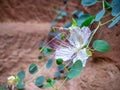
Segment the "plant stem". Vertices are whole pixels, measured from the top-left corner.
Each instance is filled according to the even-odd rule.
[[[33,79],[28,80],[26,83],[26,84],[32,82],[34,79],[35,81],[35,79],[41,71],[42,70],[44,66],[42,66],[38,71],[32,78]]]
[[[100,21],[97,27],[96,27],[91,36],[89,42],[88,40],[87,48],[88,48],[93,38],[93,37],[99,28],[100,27],[107,24],[115,19],[119,16],[120,16],[120,14],[118,14],[118,15],[111,19],[101,24],[101,23]]]
[[[91,36],[89,42],[88,40],[87,48],[88,48],[93,38],[93,37],[99,28],[100,26],[100,21],[97,27],[96,27]]]
[[[111,13],[108,13],[108,14],[102,17],[102,19],[103,19],[111,15]]]
[[[117,18],[119,15],[120,17],[120,14],[118,14],[118,15],[111,19],[99,25],[101,26],[105,25]]]
[[[99,25],[101,26],[105,25],[114,20],[114,19],[115,18],[111,19]]]
[[[55,90],[57,89],[50,83],[51,87]]]
[[[57,35],[45,44],[42,48],[42,50],[41,48],[39,52],[41,53],[44,48],[48,45],[50,44],[48,43],[50,43],[54,40],[59,36],[61,35],[59,34]],[[67,36],[67,34],[63,32],[62,34],[66,34]],[[68,29],[67,28],[67,30],[68,30]]]
[[[105,10],[104,0],[102,0],[103,10]]]
[[[67,73],[68,72],[69,72],[65,65],[62,65]]]
[[[57,90],[60,90],[66,81],[67,79],[66,77],[64,80],[58,88]]]

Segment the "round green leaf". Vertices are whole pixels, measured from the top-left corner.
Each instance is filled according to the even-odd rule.
[[[62,10],[61,13],[62,16],[67,16],[67,12]]]
[[[55,20],[54,19],[51,23],[51,27],[52,26],[56,25],[57,21]]]
[[[82,2],[81,2],[83,6],[90,6],[96,4],[97,0],[82,0]]]
[[[63,15],[62,17],[61,15],[56,18],[60,20],[63,19]]]
[[[112,15],[115,16],[119,14],[120,12],[120,0],[112,0],[111,4],[112,10]]]
[[[100,21],[105,13],[105,10],[101,10],[101,11],[97,13],[95,20],[98,21]]]
[[[44,76],[40,76],[36,78],[35,85],[39,87],[43,85],[44,81]]]
[[[25,77],[25,72],[22,70],[17,74],[18,78],[18,83],[24,82],[23,81]]]
[[[19,89],[23,89],[25,87],[25,83],[20,83],[18,84],[17,85],[18,90]]]
[[[58,69],[59,71],[64,70],[64,67],[61,63],[59,66],[58,64]]]
[[[52,61],[53,63],[52,59],[50,59],[47,61],[46,68],[49,69],[52,65]]]
[[[59,78],[61,75],[62,74],[58,71],[57,71],[54,76],[54,78]]]
[[[70,71],[67,73],[67,78],[70,79],[71,79],[79,75],[81,72],[83,68],[83,66],[81,60],[77,60],[71,67]]]
[[[72,15],[79,13],[78,12],[78,10],[74,10],[72,13]]]
[[[36,64],[31,64],[29,68],[29,72],[32,74],[36,73],[38,70],[38,68]]]
[[[64,27],[67,28],[71,27],[72,23],[71,22],[67,22]]]
[[[61,14],[61,10],[57,9],[56,8],[56,13],[59,14]]]
[[[73,17],[74,15],[78,17],[76,18],[78,18],[83,15],[84,15],[84,12],[83,11],[75,10],[72,12]]]
[[[106,41],[102,40],[96,40],[95,42],[94,40],[93,46],[94,50],[101,52],[108,52],[110,50],[110,46]]]

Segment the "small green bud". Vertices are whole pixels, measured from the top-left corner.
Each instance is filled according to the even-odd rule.
[[[46,81],[49,83],[53,82],[52,81],[49,77]]]
[[[63,63],[63,59],[62,58],[58,58],[57,60],[56,58],[56,62],[59,66],[60,65]]]

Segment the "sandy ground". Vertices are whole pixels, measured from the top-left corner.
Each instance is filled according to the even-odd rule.
[[[22,69],[26,71],[26,79],[24,80],[28,81],[32,76],[31,77],[28,73],[28,68],[31,62],[32,64],[33,60],[36,60],[40,54],[38,50],[40,41],[46,38],[47,35],[50,29],[50,27],[49,23],[31,23],[27,22],[29,23],[1,23],[0,26],[0,74],[0,83],[2,84],[6,79],[9,75],[11,75],[15,74]],[[68,81],[62,89],[63,90],[118,90],[120,89],[119,84],[120,86],[120,74],[118,58],[120,56],[115,57],[117,53],[117,52],[113,50],[108,53],[102,54],[98,53],[94,53],[93,58],[90,58],[87,63],[87,65],[80,76],[70,81]],[[47,77],[49,77],[53,78],[53,75],[56,70],[55,64],[51,69],[50,72],[44,68],[41,74],[39,75],[43,74]],[[38,90],[42,90],[35,86],[33,82],[26,84],[26,90],[32,90],[34,89]],[[111,47],[114,48],[114,45]],[[39,65],[43,65],[43,62],[42,64]],[[57,86],[59,84],[58,82]]]
[[[30,62],[33,60],[38,59],[39,53],[39,49],[38,51],[40,41],[45,38],[45,37],[48,33],[50,29],[50,27],[49,23],[44,24],[40,23],[1,23],[0,26],[0,71],[1,73],[0,78],[0,82],[6,81],[5,80],[8,75],[15,74],[16,71],[17,73],[20,69],[24,69],[29,66]],[[6,77],[1,77],[4,76]]]
[[[22,69],[26,71],[26,77],[25,81],[29,80],[32,76],[28,74],[28,69],[29,65],[34,61],[32,60],[36,60],[40,54],[38,49],[40,41],[45,39],[50,30],[50,21],[51,21],[55,18],[56,14],[56,13],[51,9],[60,7],[63,3],[62,0],[58,3],[58,1],[54,0],[28,0],[30,1],[24,0],[0,0],[0,53],[0,86],[4,82],[9,75],[12,75],[17,73]],[[107,28],[107,26],[100,28],[96,35],[95,34],[94,40],[99,39],[105,40],[109,43],[111,47],[110,51],[106,53],[102,53],[94,52],[92,58],[89,58],[86,66],[82,72],[80,76],[67,82],[61,90],[120,90],[120,21],[117,25],[110,29]],[[97,8],[91,7],[88,8],[86,7],[79,6],[80,0],[69,0],[68,7],[64,9],[67,10],[69,14],[75,9],[83,10],[87,13],[89,13],[93,15],[97,13],[98,10],[101,10],[100,3],[95,6]],[[49,70],[43,69],[41,74],[46,75],[44,76],[49,77],[53,78],[53,75],[56,70],[56,66],[54,65],[52,66],[54,67]],[[25,90],[43,90],[36,87],[33,82],[26,84]],[[63,20],[59,26],[65,25],[62,22],[64,22]],[[112,17],[107,17],[106,21],[107,20]],[[66,19],[70,19],[72,17],[70,17]],[[44,62],[40,64],[42,66]],[[51,89],[45,89],[48,90],[53,90]],[[59,83],[56,84],[59,85]]]

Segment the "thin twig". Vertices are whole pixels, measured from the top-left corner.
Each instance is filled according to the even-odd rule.
[[[60,90],[68,78],[65,78],[64,80],[58,88],[57,90]]]
[[[97,26],[91,35],[91,36],[88,42],[87,47],[88,48],[93,38],[93,37],[97,31],[100,26],[100,21],[98,25],[99,26]]]

